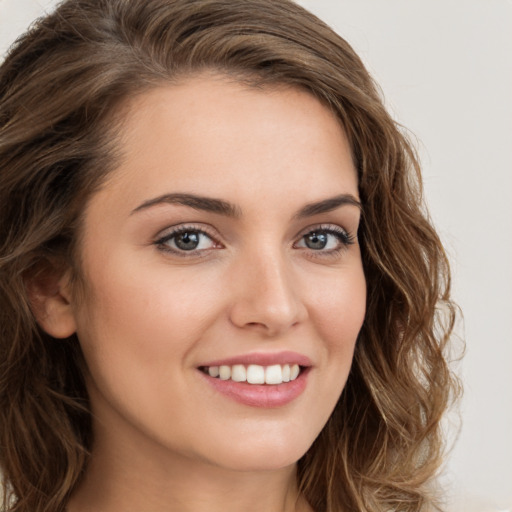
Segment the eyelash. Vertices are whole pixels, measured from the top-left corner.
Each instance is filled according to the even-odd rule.
[[[155,241],[154,243],[158,248],[160,250],[167,253],[175,254],[181,257],[197,257],[199,253],[210,250],[208,249],[196,249],[188,251],[177,248],[173,248],[169,247],[168,242],[175,240],[178,236],[186,233],[203,235],[210,239],[215,246],[220,246],[213,235],[209,233],[203,228],[192,225],[185,225],[173,229],[169,232]]]
[[[311,236],[313,234],[325,234],[334,236],[337,240],[339,244],[337,247],[327,250],[316,250],[304,247],[305,250],[309,249],[312,256],[321,258],[324,257],[337,256],[349,246],[354,244],[356,240],[356,237],[337,225],[320,225],[318,226],[314,226],[310,228],[300,236],[299,241],[303,241],[307,236]],[[294,246],[298,243],[297,241]]]
[[[154,241],[154,243],[161,251],[177,255],[180,257],[196,257],[201,253],[205,253],[222,246],[215,238],[212,234],[208,233],[204,228],[192,225],[185,225],[176,228]],[[335,256],[345,249],[349,246],[355,243],[356,237],[350,234],[345,230],[338,226],[332,225],[318,225],[310,228],[300,236],[298,241],[293,244],[295,248],[308,250],[316,257],[324,257]],[[205,249],[193,249],[188,251],[183,249],[169,247],[168,243],[173,240],[175,241],[178,236],[186,233],[202,235],[209,238],[216,247]],[[306,237],[314,234],[322,234],[331,235],[335,237],[339,243],[338,247],[325,251],[321,249],[316,250],[307,247],[297,247],[298,243],[305,240]]]

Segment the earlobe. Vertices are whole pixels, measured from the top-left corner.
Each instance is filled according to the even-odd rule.
[[[56,273],[54,268],[51,269],[45,266],[45,269],[39,271],[31,276],[27,277],[25,281],[28,296],[34,316],[39,326],[48,334],[55,338],[67,338],[76,332],[76,325],[72,303],[70,289],[70,271]]]

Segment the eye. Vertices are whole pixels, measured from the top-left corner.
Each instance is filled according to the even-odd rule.
[[[354,243],[353,237],[340,227],[336,226],[315,228],[303,235],[295,245],[295,247],[309,249],[313,251],[324,252],[329,253],[338,251],[351,244]]]
[[[183,226],[169,232],[162,237],[156,240],[155,244],[162,250],[175,253],[191,253],[215,248],[219,246],[215,240],[203,230],[192,227]]]

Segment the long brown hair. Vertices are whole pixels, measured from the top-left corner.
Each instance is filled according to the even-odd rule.
[[[387,113],[374,83],[350,45],[316,17],[288,0],[67,0],[51,15],[41,19],[12,47],[0,70],[0,462],[4,477],[4,509],[14,512],[62,512],[85,470],[93,438],[83,373],[84,363],[76,337],[56,341],[39,329],[32,314],[25,284],[28,276],[65,262],[79,271],[78,235],[83,207],[116,162],[116,132],[123,122],[119,107],[124,98],[210,68],[253,86],[285,84],[307,90],[335,112],[348,134],[358,171],[363,216],[359,234],[368,289],[367,311],[348,382],[327,425],[298,465],[299,487],[316,511],[420,511],[432,503],[426,486],[440,465],[442,442],[439,421],[457,385],[445,359],[445,348],[453,326],[454,308],[449,297],[450,278],[446,255],[424,209],[418,161],[405,135]]]

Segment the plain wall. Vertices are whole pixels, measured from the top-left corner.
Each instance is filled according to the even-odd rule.
[[[454,275],[454,297],[464,312],[465,324],[458,327],[458,333],[467,341],[467,351],[463,362],[457,366],[465,385],[465,395],[460,407],[462,425],[457,443],[449,458],[444,478],[448,487],[449,511],[512,511],[512,199],[512,0],[300,0],[302,4],[326,21],[353,45],[381,86],[389,107],[396,119],[416,134],[424,171],[425,191],[432,215],[451,258]],[[54,2],[41,0],[0,0],[0,54],[26,26]],[[457,414],[452,414],[447,423],[449,438],[456,435]]]

